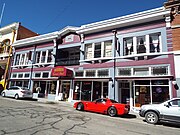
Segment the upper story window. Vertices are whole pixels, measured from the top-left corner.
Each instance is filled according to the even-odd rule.
[[[52,62],[52,54],[53,50],[49,50],[48,53],[47,63],[48,62]]]
[[[156,53],[161,52],[161,41],[160,43],[161,39],[161,34],[159,33],[155,33],[147,35],[146,35],[134,37],[128,37],[123,39],[124,49],[124,55],[129,55],[145,53]]]
[[[104,44],[104,57],[111,57],[112,55],[112,41],[105,41]]]
[[[0,45],[0,53],[9,53],[10,47],[10,40],[9,39],[5,39],[5,41],[4,39]]]
[[[36,52],[36,63],[40,63],[40,56],[41,52],[39,51],[40,52]]]
[[[52,51],[54,50],[47,50],[43,51],[37,51],[36,54],[36,63],[43,63],[52,62]]]
[[[85,44],[85,53],[86,51],[85,55],[85,59],[97,58],[106,57],[111,57],[112,55],[112,41],[110,40],[111,41],[97,42],[98,43]]]

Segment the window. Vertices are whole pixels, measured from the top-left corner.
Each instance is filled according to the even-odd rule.
[[[76,77],[83,77],[84,73],[83,71],[76,71],[75,74]]]
[[[137,37],[137,51],[138,55],[140,53],[146,53],[146,45],[145,36],[139,36],[141,37]]]
[[[134,75],[137,76],[142,76],[149,75],[149,68],[134,68]]]
[[[40,63],[40,52],[36,52],[36,63]]]
[[[35,73],[35,77],[40,77],[41,75],[41,73]]]
[[[132,37],[124,39],[124,55],[131,55],[133,52],[133,38]]]
[[[43,78],[48,78],[49,77],[49,73],[43,73]]]
[[[101,43],[95,43],[94,56],[94,58],[97,58],[101,57]]]
[[[86,71],[86,77],[94,77],[95,75],[95,70],[90,70]]]
[[[160,48],[161,48],[160,44],[161,46],[160,38],[161,40],[161,33],[151,33],[153,34],[143,35],[141,36],[127,37],[123,39],[124,51],[124,55],[129,55],[145,53],[157,53],[161,51]]]
[[[160,33],[154,33],[156,34],[151,34],[149,37],[150,46],[150,50],[151,54],[153,52],[160,52],[160,44],[159,37]]]
[[[12,73],[12,78],[16,78],[17,76],[18,75],[14,73],[13,75]]]
[[[19,65],[20,58],[20,54],[16,54],[15,63],[15,65]]]
[[[152,75],[168,75],[168,67],[167,66],[161,67],[157,66],[159,67],[152,67]]]
[[[18,65],[24,65],[25,58],[25,54],[21,54],[20,60],[20,64]]]
[[[29,77],[29,73],[25,73],[25,78],[28,78]]]
[[[86,54],[85,55],[85,59],[97,58],[106,57],[111,57],[112,55],[112,40],[108,40],[110,41],[97,42],[97,43],[86,44],[85,46],[85,50]]]
[[[22,78],[23,76],[23,74],[18,74],[18,78]]]
[[[93,58],[92,53],[92,44],[87,44],[86,47],[86,54],[85,58],[88,59],[89,59]]]
[[[112,41],[105,41],[104,44],[104,57],[111,57],[112,55]]]
[[[32,51],[29,51],[26,56],[25,64],[27,65],[29,62],[30,61],[32,60]]]
[[[46,51],[42,51],[41,62],[41,63],[45,63],[46,57]]]
[[[48,53],[47,63],[48,62],[52,62],[52,54],[53,50],[49,50]]]
[[[123,76],[131,76],[131,69],[129,68],[122,68],[118,70],[118,75]]]
[[[106,70],[98,70],[97,72],[97,76],[100,77],[109,76],[109,70],[108,69]]]

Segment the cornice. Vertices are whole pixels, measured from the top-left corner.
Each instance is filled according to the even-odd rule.
[[[163,8],[165,7],[161,7],[159,8],[153,9],[128,15],[115,18],[102,21],[89,24],[85,25],[82,25],[77,31],[77,33],[81,34],[88,34],[93,32],[97,32],[101,30],[106,30],[113,29],[119,27],[123,27],[136,24],[143,23],[151,21],[159,20],[160,19],[164,19],[165,17],[170,15],[170,10],[168,9]]]

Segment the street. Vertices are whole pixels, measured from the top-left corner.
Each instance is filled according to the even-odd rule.
[[[27,100],[17,100],[10,98],[6,98],[0,97],[0,135],[98,135],[157,135],[176,135],[180,134],[180,129],[177,124],[177,126],[170,124],[162,124],[154,125],[148,124],[142,120],[144,118],[140,118],[133,114],[128,115],[123,117],[112,117],[105,115],[87,112],[81,112],[77,111],[73,108],[71,103],[64,102],[60,101],[59,103],[49,102],[43,102]]]

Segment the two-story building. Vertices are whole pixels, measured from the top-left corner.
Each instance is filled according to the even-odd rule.
[[[30,88],[34,93],[38,93],[39,97],[43,97],[56,100],[67,100],[71,102],[78,100],[87,100],[91,101],[101,97],[108,97],[116,100],[122,103],[130,103],[131,109],[138,107],[144,104],[154,103],[158,103],[177,96],[177,92],[174,83],[176,78],[175,73],[175,65],[172,38],[171,15],[171,10],[161,7],[159,8],[153,9],[137,13],[111,19],[84,25],[77,27],[66,27],[59,31],[21,40],[13,44],[15,50],[14,63],[12,67],[11,80],[11,85],[15,85],[24,86]]]
[[[25,27],[20,24],[22,23],[16,22],[9,25],[5,26],[1,28],[0,29],[0,91],[4,89],[4,88],[8,82],[7,80],[9,77],[9,66],[11,63],[11,57],[13,52],[12,47],[11,45],[17,40],[23,39],[28,37],[37,36],[38,34],[33,32]]]

